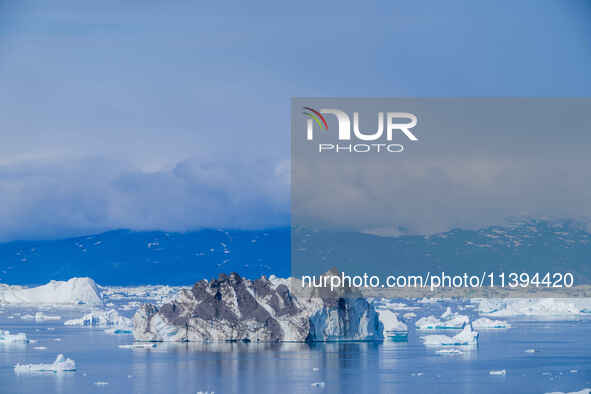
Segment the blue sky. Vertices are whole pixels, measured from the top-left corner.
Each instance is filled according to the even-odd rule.
[[[551,1],[299,2],[286,5],[279,2],[207,4],[187,1],[75,2],[0,1],[0,128],[4,137],[0,149],[0,240],[62,237],[117,228],[184,230],[201,227],[262,227],[286,224],[289,219],[289,99],[298,96],[414,96],[588,96],[591,89],[591,6],[585,1]]]

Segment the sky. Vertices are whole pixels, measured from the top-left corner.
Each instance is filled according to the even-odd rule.
[[[343,97],[588,96],[591,89],[591,6],[585,1],[508,1],[342,2],[258,2],[254,4],[176,1],[106,1],[87,3],[72,1],[0,1],[0,131],[0,240],[59,238],[121,228],[183,231],[204,227],[259,228],[289,224],[290,102],[291,97]]]

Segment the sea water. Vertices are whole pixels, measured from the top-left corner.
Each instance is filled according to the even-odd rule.
[[[36,322],[14,318],[14,309],[5,309],[0,316],[0,327],[13,333],[24,332],[36,343],[0,345],[0,393],[73,393],[193,393],[204,392],[227,393],[452,393],[540,393],[556,391],[576,391],[591,386],[591,320],[559,321],[509,321],[513,327],[506,330],[480,330],[479,346],[467,349],[457,347],[462,353],[436,353],[440,348],[427,348],[419,338],[426,333],[410,330],[407,342],[357,342],[260,344],[252,343],[160,343],[149,349],[122,349],[117,346],[133,343],[132,335],[112,335],[99,328],[67,327],[62,324],[65,319],[80,317],[81,312],[74,310],[52,310],[51,314],[62,315],[62,321]],[[76,372],[16,374],[13,366],[18,363],[52,363],[60,352],[76,361]],[[492,375],[488,372],[504,369],[507,375]],[[38,351],[33,347],[47,347]]]

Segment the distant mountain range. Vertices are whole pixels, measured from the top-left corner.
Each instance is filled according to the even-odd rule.
[[[54,280],[64,280],[73,277],[89,276],[101,285],[129,285],[150,284],[191,285],[201,279],[214,277],[223,272],[236,272],[248,278],[253,278],[271,274],[290,276],[290,232],[288,227],[261,231],[221,230],[204,230],[182,233],[153,231],[143,232],[124,230],[112,231],[95,235],[57,240],[37,241],[19,241],[0,244],[0,283],[17,284],[39,284]]]
[[[238,272],[242,277],[253,278],[273,274],[284,277],[296,274],[325,272],[334,267],[348,273],[366,272],[379,275],[390,274],[437,272],[460,273],[503,272],[574,272],[576,284],[591,283],[591,235],[586,224],[571,220],[542,220],[530,218],[515,220],[504,226],[492,226],[476,230],[457,229],[429,236],[409,235],[390,237],[348,232],[315,231],[300,228],[295,230],[294,243],[294,258],[292,262],[290,231],[288,227],[253,231],[231,230],[204,230],[182,233],[153,231],[147,232],[120,230],[95,235],[57,240],[37,241],[19,241],[0,244],[0,283],[31,285],[83,276],[92,277],[97,283],[105,285],[130,285],[151,284],[190,285],[201,279],[217,277],[219,273]]]
[[[298,234],[292,239],[294,251],[292,259],[292,271],[297,275],[308,273],[322,273],[332,267],[351,274],[365,272],[376,275],[437,273],[443,271],[449,273],[520,272],[572,272],[575,277],[575,284],[591,283],[591,237],[587,223],[571,220],[543,220],[527,218],[512,219],[505,226],[492,226],[476,230],[457,229],[429,236],[407,235],[395,237],[388,237],[348,232],[313,231],[306,229],[297,229]]]

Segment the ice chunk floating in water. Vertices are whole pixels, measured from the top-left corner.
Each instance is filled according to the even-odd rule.
[[[9,343],[26,343],[29,341],[28,340],[25,333],[9,334],[11,333],[7,330],[0,330],[0,343],[6,344]]]
[[[69,320],[64,323],[65,325],[76,326],[103,327],[111,327],[127,331],[131,331],[133,327],[131,319],[121,316],[114,308],[106,311],[97,310],[87,314],[78,319]]]
[[[504,369],[502,370],[493,370],[489,371],[489,374],[492,375],[501,376],[505,376],[506,374],[506,370]]]
[[[378,312],[380,322],[382,323],[384,332],[384,336],[390,338],[395,341],[403,341],[407,340],[408,336],[408,328],[406,324],[398,320],[398,316],[396,313],[386,309],[377,309],[377,314]]]
[[[473,345],[477,344],[478,336],[478,332],[472,330],[472,328],[468,323],[460,333],[454,336],[440,335],[430,335],[423,337],[424,344],[428,346],[462,346]]]
[[[494,320],[486,318],[480,318],[472,322],[472,324],[473,328],[478,329],[502,329],[511,328],[510,324],[505,321],[499,320]]]
[[[74,360],[67,358],[62,354],[59,354],[53,364],[19,364],[15,365],[14,369],[16,373],[46,372],[53,372],[76,371],[76,366]]]

